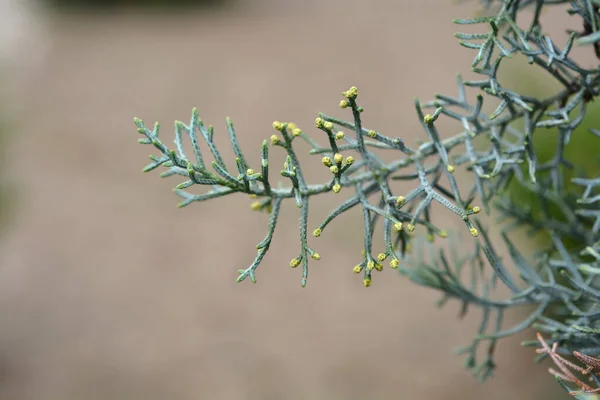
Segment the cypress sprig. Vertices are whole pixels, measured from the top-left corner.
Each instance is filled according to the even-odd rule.
[[[249,165],[230,119],[226,119],[227,135],[235,156],[235,170],[224,160],[213,140],[216,133],[212,126],[206,127],[194,108],[189,125],[176,121],[173,150],[160,140],[158,122],[151,130],[139,118],[134,120],[143,143],[158,150],[143,172],[163,168],[162,177],[179,176],[184,180],[173,190],[182,199],[180,206],[241,192],[256,199],[250,208],[268,213],[267,234],[257,247],[258,254],[248,268],[239,270],[238,281],[256,281],[256,271],[271,245],[282,203],[291,198],[299,212],[299,248],[290,262],[291,268],[302,266],[301,283],[306,286],[310,259],[321,259],[312,244],[338,216],[356,207],[361,210],[361,221],[356,223],[364,237],[362,255],[353,268],[367,288],[374,283],[374,273],[384,270],[384,263],[417,284],[441,292],[440,307],[453,298],[461,303],[460,317],[474,307],[482,311],[482,319],[473,342],[456,351],[466,356],[466,365],[478,379],[486,380],[495,370],[494,355],[500,339],[531,328],[551,337],[552,347],[541,337],[524,345],[539,347],[540,357],[549,357],[562,368],[567,365],[560,354],[573,355],[591,368],[588,372],[598,381],[595,354],[600,354],[600,200],[600,179],[596,172],[582,171],[565,152],[575,138],[585,137],[596,151],[596,161],[600,167],[600,127],[583,126],[600,91],[600,64],[586,68],[572,56],[575,46],[587,46],[600,61],[600,3],[596,0],[559,1],[551,0],[490,0],[482,2],[493,15],[482,18],[456,19],[454,23],[482,28],[480,33],[456,33],[460,45],[474,52],[471,69],[479,78],[466,81],[457,75],[457,95],[435,94],[431,101],[413,103],[425,140],[415,145],[407,143],[416,133],[400,129],[390,134],[373,126],[354,86],[343,92],[339,105],[346,119],[319,112],[312,129],[300,129],[294,123],[274,121],[275,133],[261,144],[261,166]],[[531,66],[559,84],[559,90],[547,97],[537,97],[506,86],[498,72],[507,61],[518,54],[526,58]],[[568,14],[581,20],[582,29],[558,40],[542,32],[542,9],[557,4],[569,4]],[[337,196],[339,203],[307,235],[310,197],[326,193]],[[295,141],[302,140],[310,145],[309,158],[323,166],[323,183],[308,183],[302,172],[302,162]],[[533,256],[513,237],[517,229],[526,228],[529,234],[547,237],[546,247]],[[445,229],[447,222],[433,218],[437,209],[446,209],[465,226],[468,240],[460,238],[465,229],[452,234]],[[490,231],[478,217],[481,211],[495,215],[500,241],[492,241]],[[507,310],[524,307],[529,310],[528,316],[511,326],[504,325]],[[588,392],[595,389],[562,370],[556,376],[564,387],[573,382]],[[285,162],[277,177],[268,159],[272,151],[284,151]],[[550,158],[539,152],[539,142],[545,143],[555,131],[557,140]],[[518,203],[513,196],[515,187],[535,197],[531,204]],[[457,121],[459,128],[443,136],[441,120]],[[503,300],[491,296],[499,284],[509,289],[510,295]],[[523,25],[519,14],[528,7],[534,12],[531,24]],[[455,176],[460,172],[471,176],[471,185],[461,186]],[[378,152],[394,152],[397,156],[392,162],[385,162]],[[434,239],[449,237],[449,251],[438,246]],[[397,180],[410,183],[408,191],[397,190]],[[184,149],[184,139],[190,142],[193,156],[189,158]],[[478,360],[478,350],[486,345],[485,358]],[[191,193],[200,185],[208,188],[200,193]],[[508,252],[508,258],[501,257],[500,246]],[[375,250],[383,238],[382,253]]]

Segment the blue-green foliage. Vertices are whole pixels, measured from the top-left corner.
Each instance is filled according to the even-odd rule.
[[[532,327],[550,338],[547,345],[540,340],[531,343],[560,367],[559,378],[575,383],[583,392],[593,390],[564,371],[563,354],[600,354],[600,289],[596,279],[600,272],[600,135],[597,109],[592,102],[600,90],[600,68],[586,69],[570,56],[573,46],[580,44],[600,58],[599,1],[508,0],[483,2],[492,17],[454,20],[458,25],[476,25],[480,33],[457,33],[460,45],[476,51],[471,67],[481,78],[469,81],[457,78],[457,96],[440,95],[425,103],[415,100],[416,114],[428,140],[416,148],[409,147],[402,139],[368,127],[355,86],[344,92],[339,106],[347,113],[348,120],[321,113],[315,121],[317,136],[300,130],[294,124],[274,121],[275,135],[261,144],[261,166],[249,165],[237,141],[233,123],[227,119],[229,138],[235,154],[235,168],[230,168],[213,141],[213,127],[205,125],[194,108],[189,124],[175,122],[175,149],[170,148],[159,139],[159,124],[149,129],[140,119],[134,119],[143,144],[153,145],[159,152],[143,170],[165,169],[161,176],[178,176],[184,178],[174,191],[182,200],[180,206],[240,192],[257,197],[252,208],[269,212],[266,237],[257,245],[258,255],[247,268],[239,270],[238,281],[255,280],[257,269],[269,249],[282,204],[287,199],[299,209],[300,223],[298,249],[289,265],[302,267],[302,286],[307,282],[310,259],[321,259],[309,242],[309,231],[317,238],[337,216],[356,206],[363,211],[364,251],[353,271],[361,275],[365,286],[370,286],[376,271],[382,270],[384,261],[417,284],[442,292],[441,304],[452,298],[461,301],[463,315],[472,307],[481,308],[483,317],[475,340],[459,352],[467,356],[466,366],[484,380],[494,371],[493,355],[498,340]],[[504,61],[518,55],[555,81],[558,89],[548,96],[535,96],[508,89],[497,75]],[[448,252],[433,245],[433,238],[451,236],[431,216],[433,207],[441,207],[453,212],[473,239],[469,250]],[[540,16],[545,6],[567,4],[569,14],[581,20],[582,31],[572,33],[559,42],[543,33]],[[294,145],[298,139],[307,142],[326,168],[324,183],[312,184],[305,180]],[[309,200],[313,196],[332,191],[343,198],[320,225],[308,229]],[[521,244],[512,242],[509,233],[522,226],[547,237],[547,247],[531,262]],[[493,208],[500,214],[502,243],[491,242],[486,226],[475,216],[482,210],[489,214]],[[522,306],[532,308],[532,313],[515,326],[504,327],[505,311]],[[441,117],[458,121],[463,128],[442,140],[436,124]],[[273,173],[268,153],[282,150],[288,158],[278,174]],[[469,187],[460,187],[454,175],[461,168],[473,177]],[[510,297],[499,301],[490,295],[499,283],[510,290]],[[382,224],[384,253],[374,254],[373,242]],[[403,194],[396,191],[396,180],[411,181],[413,189]],[[531,23],[524,24],[517,18],[526,8],[533,11]],[[382,151],[396,152],[397,158],[387,164],[377,154]],[[477,350],[483,343],[487,348],[484,359],[477,361]],[[200,186],[208,186],[208,191],[196,195],[188,190]],[[486,102],[498,104],[490,115],[483,111]],[[288,185],[275,184],[273,175],[280,175]],[[509,259],[498,256],[500,247],[508,249]],[[186,155],[184,139],[190,141],[191,153]],[[429,241],[419,241],[419,232],[424,231]],[[424,257],[423,244],[432,256]],[[523,206],[523,201],[532,202],[532,207]]]

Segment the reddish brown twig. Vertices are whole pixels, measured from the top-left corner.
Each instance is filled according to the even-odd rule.
[[[573,354],[577,359],[589,367],[582,372],[583,374],[587,374],[591,372],[598,374],[600,371],[600,359],[599,359],[574,351]]]
[[[577,359],[587,366],[586,369],[567,360],[558,354],[556,352],[558,345],[557,341],[550,347],[539,332],[536,337],[542,346],[542,348],[536,350],[537,353],[548,355],[561,372],[549,368],[549,372],[554,375],[559,377],[565,381],[574,383],[580,387],[581,391],[572,391],[568,393],[573,396],[584,393],[591,394],[600,393],[600,388],[594,388],[583,382],[573,374],[572,369],[584,375],[591,373],[597,376],[600,371],[600,359],[574,351],[573,354]]]

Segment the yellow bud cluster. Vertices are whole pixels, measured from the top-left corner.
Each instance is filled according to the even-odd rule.
[[[354,86],[349,89],[349,90],[342,93],[343,96],[349,99],[353,99],[357,97],[358,91],[358,89]]]
[[[282,122],[278,121],[274,121],[273,124],[273,128],[278,131],[282,131],[284,127],[284,124]]]

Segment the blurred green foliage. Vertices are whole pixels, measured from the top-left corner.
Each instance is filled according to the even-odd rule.
[[[567,196],[565,200],[572,210],[578,209],[576,202],[583,192],[582,186],[572,184],[571,179],[575,177],[584,177],[591,178],[600,176],[600,148],[598,148],[598,139],[590,132],[590,128],[600,129],[600,102],[589,102],[587,106],[587,111],[581,123],[572,133],[569,144],[563,151],[564,158],[572,164],[572,168],[562,165],[559,170],[563,174]],[[514,88],[521,93],[540,98],[549,96],[561,88],[540,69],[527,68],[525,60],[517,60],[515,69],[504,69],[504,79],[508,87]],[[514,178],[504,194],[509,198],[511,206],[528,211],[533,221],[540,221],[546,218],[538,195]],[[537,159],[538,166],[551,161],[556,156],[559,134],[558,128],[550,128],[542,130],[538,130],[533,137],[533,145]],[[523,251],[528,247],[532,253],[545,252],[550,256],[557,256],[548,230],[528,231],[528,239],[520,241]],[[549,306],[547,315],[554,319],[563,321],[571,317],[572,313],[561,304]],[[547,203],[547,210],[553,220],[566,222],[566,218],[562,211],[554,203]],[[562,241],[569,252],[579,252],[582,247],[581,243],[575,243],[566,235]],[[561,284],[568,285],[567,280],[557,272],[554,279]],[[523,119],[515,120],[515,128],[524,129]],[[524,176],[528,177],[528,165],[525,163],[520,166]],[[538,179],[544,179],[549,173],[537,170]],[[579,116],[579,111],[576,110],[569,116],[573,119]],[[593,261],[589,256],[581,256],[585,261]]]
[[[581,123],[573,132],[570,139],[569,145],[564,148],[564,158],[572,164],[572,169],[562,164],[560,170],[564,177],[565,187],[569,195],[565,200],[576,209],[576,199],[580,197],[583,192],[582,186],[572,184],[571,179],[577,177],[586,177],[591,178],[600,176],[600,150],[598,146],[598,138],[591,133],[590,128],[600,129],[600,103],[591,101],[587,106],[587,112]],[[521,64],[527,64],[525,60],[518,60],[514,69],[507,68],[503,71],[505,75],[504,79],[508,87],[515,88],[518,92],[538,98],[549,96],[559,90],[556,81],[548,76],[540,68],[528,68]],[[537,221],[545,218],[539,198],[540,197],[514,178],[507,189],[506,195],[510,198],[510,203],[530,212],[533,219]],[[537,159],[538,166],[551,161],[555,155],[558,143],[559,133],[558,128],[539,129],[533,137],[533,145]],[[536,250],[544,249],[550,245],[550,237],[545,231],[531,235],[531,246]],[[566,221],[562,212],[556,205],[550,203],[548,206],[550,214],[555,220]],[[578,243],[571,243],[566,236],[563,241],[569,250],[573,250],[578,247]],[[520,168],[524,176],[528,176],[528,166],[525,162]],[[515,121],[516,129],[523,129],[523,119]],[[539,180],[547,177],[548,173],[538,171]],[[577,109],[569,116],[573,119],[580,115]]]

